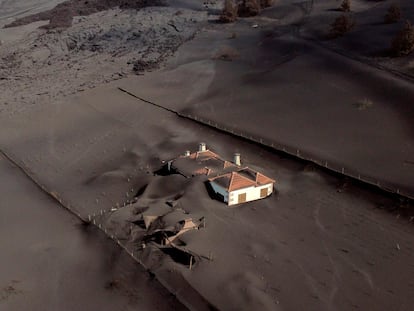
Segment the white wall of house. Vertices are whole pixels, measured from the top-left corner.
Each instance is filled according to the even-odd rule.
[[[213,181],[210,182],[210,183],[212,187],[215,192],[221,194],[224,198],[224,202],[227,203],[229,198],[229,194],[227,190],[219,185]]]
[[[273,191],[273,182],[268,184],[256,187],[252,186],[252,187],[245,188],[233,191],[229,193],[229,198],[228,205],[233,205],[238,204],[244,202],[239,202],[239,196],[244,194],[246,195],[245,202],[253,201],[256,200],[269,196]],[[262,189],[267,189],[265,197],[261,195]]]

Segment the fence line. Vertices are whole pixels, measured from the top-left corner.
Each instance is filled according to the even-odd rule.
[[[0,150],[0,154],[11,163],[15,166],[26,176],[43,192],[46,194],[61,206],[67,210],[72,214],[80,219],[85,223],[86,219],[82,217],[80,213],[71,207],[71,205],[62,198],[61,198],[57,192],[49,190],[47,187],[35,178],[35,174],[23,163],[17,162],[19,161],[14,160],[12,153],[4,151],[5,150]]]
[[[130,249],[117,238],[116,235],[111,234],[107,234],[107,228],[102,224],[104,223],[99,223],[96,220],[103,215],[92,214],[87,217],[96,217],[92,219],[96,226],[99,230],[103,231],[108,238],[109,238],[115,243],[124,251],[136,262],[142,266],[146,271],[146,272],[155,277],[160,284],[165,288],[174,296],[185,306],[190,310],[199,310],[199,304],[196,308],[189,300],[188,302],[187,297],[180,294],[180,289],[173,288],[165,279],[158,274],[158,275],[151,270],[139,257],[134,254],[134,249]],[[214,310],[210,308],[211,304],[203,297],[200,294],[199,297],[196,297],[201,303],[206,305],[206,310]],[[190,261],[190,271],[192,267],[192,261],[193,253],[189,252],[192,255]],[[204,256],[196,256],[200,258]],[[98,223],[98,225],[95,224]]]
[[[104,211],[101,210],[102,214],[98,215],[94,214],[90,214],[85,218],[60,196],[57,192],[49,190],[44,184],[37,180],[34,173],[22,162],[15,160],[11,152],[7,152],[0,149],[0,154],[11,163],[15,166],[39,188],[40,190],[51,198],[61,206],[83,222],[89,223],[91,225],[93,224],[96,228],[102,231],[107,237],[111,239],[128,254],[130,255],[132,259],[143,267],[146,272],[150,274],[169,292],[181,303],[190,310],[197,310],[200,308],[195,308],[189,300],[184,296],[179,294],[179,290],[175,289],[162,277],[156,274],[146,266],[144,262],[134,254],[133,250],[128,249],[122,242],[113,235],[109,235],[107,228],[100,223],[97,222],[97,216],[103,216]],[[200,295],[197,299],[202,303],[206,305],[206,310],[210,310],[209,307],[210,303]]]
[[[288,146],[275,141],[268,140],[261,137],[254,137],[242,132],[237,132],[233,129],[229,129],[217,123],[213,125],[211,121],[188,114],[181,113],[143,99],[133,94],[126,90],[119,88],[122,91],[142,101],[175,114],[178,116],[235,136],[270,148],[276,151],[285,153],[296,158],[313,163],[319,167],[350,178],[359,180],[365,183],[387,192],[392,193],[414,201],[414,196],[403,189],[394,186],[393,184],[384,182],[384,183],[368,176],[363,176],[359,173],[341,166],[333,164],[329,165],[327,160],[324,167],[320,161],[314,159],[310,156],[306,156],[306,152]],[[86,219],[67,202],[60,197],[58,193],[51,191],[44,185],[37,180],[34,173],[23,163],[16,161],[10,153],[0,150],[0,154],[17,167],[39,188],[46,194],[58,203],[62,207],[84,222],[89,222],[93,217],[93,222],[95,226],[122,248],[137,262],[149,272],[153,273],[141,260],[134,255],[133,250],[129,250],[117,239],[113,235],[109,236],[106,228],[100,224],[96,226],[96,221],[95,216],[88,215]],[[181,297],[180,299],[168,283],[160,277],[156,275],[157,280],[181,302],[190,309],[194,309],[192,305]],[[108,210],[118,209],[119,205]],[[108,212],[101,210],[101,215]]]
[[[400,196],[410,200],[414,200],[414,194],[412,194],[407,190],[402,189],[390,182],[387,182],[383,180],[379,180],[343,166],[335,163],[331,163],[326,160],[319,160],[315,159],[309,154],[302,150],[288,146],[279,142],[274,141],[262,138],[263,137],[254,137],[246,132],[238,131],[226,127],[216,123],[199,118],[194,118],[192,115],[183,113],[177,112],[178,116],[185,118],[237,137],[254,142],[254,143],[268,147],[276,151],[285,153],[289,155],[314,164],[319,167],[344,176],[350,178],[360,181],[386,192],[399,195]]]
[[[174,110],[144,99],[120,87],[118,89],[131,96],[144,102],[172,113],[178,116],[226,133],[247,140],[249,140],[258,144],[263,145],[279,152],[283,152],[299,159],[313,163],[319,167],[365,183],[386,192],[399,195],[399,196],[404,197],[410,200],[414,200],[414,195],[405,190],[395,186],[393,184],[378,180],[368,176],[364,176],[359,173],[351,169],[347,169],[341,165],[327,162],[329,161],[322,161],[314,159],[310,156],[306,156],[306,152],[297,148],[293,148],[278,142],[265,139],[261,137],[254,137],[250,134],[242,132],[244,131],[237,132],[233,129],[219,124],[210,120],[206,120],[201,117],[188,113],[184,113]],[[320,164],[325,162],[325,166]]]

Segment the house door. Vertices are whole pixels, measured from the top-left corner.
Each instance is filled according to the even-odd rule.
[[[264,188],[260,190],[260,197],[263,198],[267,196],[268,194],[268,189],[266,188]]]
[[[238,195],[238,203],[242,203],[246,202],[246,193],[242,193]]]

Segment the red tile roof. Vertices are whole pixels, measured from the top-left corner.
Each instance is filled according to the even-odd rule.
[[[249,187],[254,186],[256,186],[256,182],[248,178],[243,176],[240,174],[236,172],[232,172],[231,175],[232,175],[228,189],[228,191],[232,191]]]
[[[222,174],[209,180],[217,183],[228,191],[232,191],[249,187],[269,184],[275,182],[274,180],[256,171],[246,167],[241,170],[238,166],[231,162],[221,159],[220,156],[209,150],[204,151],[199,151],[192,153],[188,156],[182,156],[172,161],[172,166],[180,173],[187,177],[199,175],[205,175],[209,176],[218,174]]]
[[[199,151],[194,153],[189,157],[193,156],[196,159],[202,161],[212,159],[220,159],[220,157],[215,153],[209,150],[205,150],[207,151]]]
[[[257,183],[262,185],[272,183],[276,182],[274,180],[258,172],[257,171],[256,177],[256,181]]]
[[[224,163],[224,168],[223,166],[224,170],[226,168],[232,167],[236,167],[238,166],[233,163],[225,160]]]
[[[249,187],[255,186],[259,186],[268,184],[276,182],[274,180],[260,173],[248,168],[243,168],[243,169],[229,173],[225,174],[209,179],[209,181],[213,181],[224,188],[229,192]]]
[[[172,161],[172,165],[177,171],[186,176],[206,175],[217,174],[232,167],[237,168],[236,165],[228,161],[221,159],[219,155],[209,150],[204,151],[199,151],[192,153],[188,156],[181,156],[176,159]]]

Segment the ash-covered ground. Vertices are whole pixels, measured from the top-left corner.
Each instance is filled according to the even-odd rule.
[[[220,11],[204,8],[202,1],[180,0],[174,6],[129,10],[113,9],[75,18],[72,27],[57,29],[42,29],[48,21],[2,30],[3,67],[10,72],[1,81],[2,100],[8,100],[1,113],[0,148],[47,191],[85,220],[91,219],[89,230],[101,230],[127,254],[144,264],[177,298],[198,310],[216,307],[223,310],[409,310],[413,304],[414,252],[412,203],[402,197],[390,196],[340,175],[336,175],[278,152],[180,117],[166,108],[207,118],[212,124],[223,122],[228,129],[281,138],[302,148],[306,142],[326,156],[331,148],[337,156],[347,156],[351,167],[361,158],[354,143],[357,138],[369,153],[362,158],[363,168],[370,164],[378,174],[401,177],[388,157],[389,146],[398,145],[394,154],[410,179],[412,149],[409,96],[412,86],[378,69],[326,50],[305,36],[316,25],[325,31],[333,17],[339,14],[335,0],[301,2],[281,0],[259,17],[225,25],[215,23]],[[154,175],[163,162],[196,147],[200,140],[228,160],[234,152],[242,152],[242,164],[263,172],[276,180],[276,191],[270,198],[230,208],[209,196],[202,179]],[[180,246],[187,255],[166,249],[157,243],[154,234],[174,225],[178,214],[203,225],[180,236]],[[33,274],[21,275],[16,264],[2,283],[7,296],[6,306],[16,303],[27,306],[20,293]],[[35,237],[25,245],[20,236],[8,238],[2,261],[12,262],[16,244],[23,245],[19,253],[38,256],[40,264],[45,264],[47,248],[37,246]],[[23,236],[32,232],[25,219],[16,217],[13,207],[21,204],[9,187],[3,186],[7,208],[4,219],[16,219],[14,225]],[[173,52],[177,44],[195,35],[199,29],[199,34],[170,58],[164,69],[137,77],[132,69],[147,69]],[[93,286],[121,287],[126,295],[134,285],[100,277],[108,275],[104,267],[97,284],[92,276],[90,291],[99,295]],[[32,220],[46,232],[40,239],[54,236],[56,229],[47,227],[48,221],[58,225],[56,218],[44,216]],[[368,13],[376,1],[354,1],[353,10]],[[143,228],[142,212],[160,216],[152,228]],[[31,199],[40,193],[27,185],[20,191],[27,196],[28,211],[32,211]],[[1,184],[6,185],[14,175],[6,165]],[[153,102],[143,101],[120,91],[120,87]],[[130,266],[120,263],[122,275],[128,275]],[[68,284],[62,275],[55,275],[57,283]],[[144,303],[163,299],[144,292],[151,298]],[[134,77],[119,79],[125,73],[132,73]],[[373,149],[379,143],[382,157]],[[70,270],[78,273],[75,256],[75,263]],[[65,306],[66,296],[57,302]],[[45,298],[44,305],[55,303]],[[309,23],[297,33],[304,21]],[[340,130],[340,140],[333,134]]]
[[[150,6],[161,6],[166,4],[168,2],[161,0],[155,0],[151,1],[143,0],[91,0],[87,1],[81,0],[67,0],[60,3],[51,9],[37,13],[18,18],[12,22],[5,25],[6,28],[26,25],[38,21],[48,21],[48,25],[44,26],[45,29],[66,28],[72,26],[73,17],[78,16],[87,16],[99,12],[115,8],[126,9],[139,9]]]
[[[72,27],[46,30],[38,27],[48,22],[38,22],[18,29],[10,28],[0,30],[0,37],[4,41],[0,48],[0,88],[1,94],[0,111],[13,113],[33,104],[49,102],[103,83],[156,68],[184,42],[193,37],[199,28],[201,22],[207,20],[207,12],[166,7],[149,7],[138,10],[115,8],[90,15],[74,18]]]

